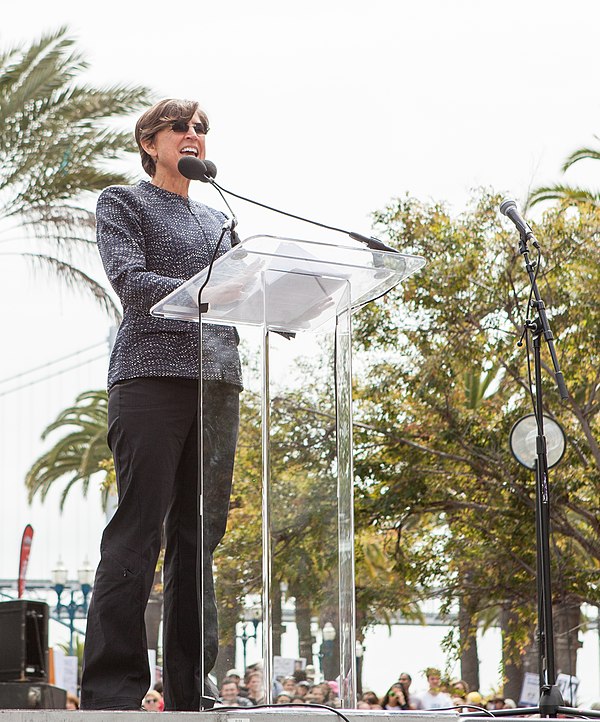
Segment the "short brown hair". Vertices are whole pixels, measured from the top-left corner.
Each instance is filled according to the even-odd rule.
[[[209,126],[208,117],[196,101],[177,99],[163,99],[142,114],[136,123],[135,132],[135,139],[140,152],[142,165],[147,174],[153,177],[156,170],[155,160],[142,148],[142,141],[150,140],[159,131],[165,128],[174,121],[181,120],[189,122],[197,111],[208,132]]]

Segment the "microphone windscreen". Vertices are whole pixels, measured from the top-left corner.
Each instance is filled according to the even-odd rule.
[[[213,179],[215,178],[217,174],[217,170],[216,166],[212,161],[205,159],[204,158],[204,163],[206,167],[207,173],[208,176]]]
[[[178,170],[183,176],[191,180],[199,180],[207,183],[207,167],[203,160],[190,156],[183,156],[178,163]]]
[[[507,215],[508,210],[512,208],[516,209],[517,207],[515,201],[511,199],[504,199],[499,208],[500,212],[504,215]]]

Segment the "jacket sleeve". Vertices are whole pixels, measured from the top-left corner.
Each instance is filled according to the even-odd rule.
[[[124,306],[129,306],[144,314],[148,314],[152,306],[184,282],[184,279],[168,277],[146,270],[146,246],[141,224],[139,204],[130,188],[114,186],[103,191],[98,200],[96,212],[97,232],[97,243],[105,271],[111,284]]]

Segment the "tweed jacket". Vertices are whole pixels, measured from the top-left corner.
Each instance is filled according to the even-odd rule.
[[[102,191],[97,204],[97,243],[107,276],[123,305],[123,319],[116,336],[109,366],[108,387],[121,380],[140,377],[169,377],[198,378],[197,346],[198,330],[196,323],[158,318],[149,315],[150,307],[209,264],[225,218],[223,214],[200,203],[160,188],[145,180],[133,186],[112,186]],[[239,338],[234,327],[208,324],[203,327],[203,379],[230,383],[241,387],[242,379],[237,344]],[[230,239],[227,234],[219,250],[219,256],[230,248]]]

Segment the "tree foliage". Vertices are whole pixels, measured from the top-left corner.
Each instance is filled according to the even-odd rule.
[[[118,129],[114,123],[119,117],[137,110],[148,103],[150,92],[144,87],[117,85],[101,89],[76,82],[88,65],[64,27],[43,36],[28,47],[10,48],[0,53],[0,215],[3,240],[16,242],[17,253],[56,276],[69,287],[87,291],[117,320],[119,313],[109,294],[82,266],[82,261],[90,251],[95,255],[94,229],[95,221],[93,212],[85,208],[84,193],[99,191],[111,184],[130,182],[130,177],[106,163],[124,157],[124,152],[134,150],[132,134]],[[30,251],[27,239],[35,238],[37,251]]]
[[[55,421],[48,425],[42,434],[42,441],[57,431],[62,434],[55,442],[53,446],[41,455],[33,464],[25,476],[25,483],[30,503],[35,495],[39,494],[43,502],[54,483],[60,480],[66,482],[61,497],[59,508],[63,508],[67,497],[73,486],[81,482],[83,496],[87,494],[91,477],[98,472],[107,470],[107,464],[112,457],[106,441],[108,408],[107,393],[103,391],[85,391],[76,398],[75,404],[61,411]],[[110,488],[105,485],[102,492],[102,501],[105,508]]]
[[[467,596],[475,620],[499,608],[519,610],[522,631],[531,627],[535,617],[535,488],[533,473],[519,466],[511,456],[507,441],[513,423],[532,410],[526,351],[518,345],[525,320],[530,287],[513,228],[507,231],[498,214],[499,197],[483,191],[466,212],[454,219],[441,204],[424,204],[409,198],[397,200],[375,217],[394,246],[426,256],[429,264],[397,290],[356,316],[355,337],[360,351],[370,362],[368,375],[358,380],[356,458],[359,526],[371,525],[394,558],[397,577],[411,582],[417,590],[442,590],[448,610],[458,598]],[[598,452],[598,392],[600,388],[599,306],[598,302],[600,213],[590,204],[568,214],[550,210],[535,230],[544,250],[537,281],[549,314],[570,396],[566,405],[560,404],[545,343],[543,387],[546,411],[564,426],[569,441],[566,459],[550,473],[554,593],[557,601],[598,603],[600,540],[597,513],[600,488],[600,456]]]

